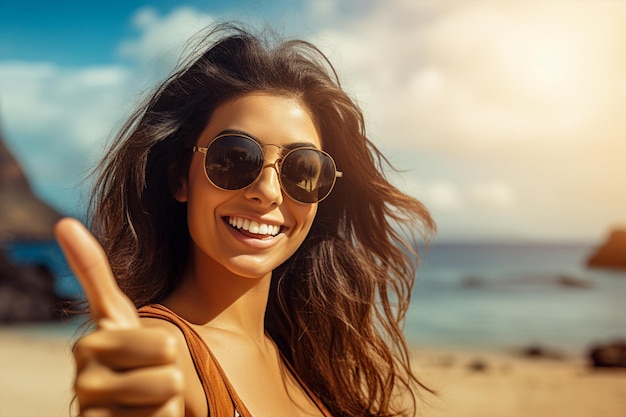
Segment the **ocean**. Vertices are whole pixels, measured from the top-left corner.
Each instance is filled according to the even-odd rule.
[[[439,243],[432,246],[422,256],[422,264],[418,270],[412,300],[405,323],[405,334],[410,344],[419,347],[437,347],[484,350],[505,350],[520,349],[533,345],[571,355],[581,355],[593,344],[619,338],[626,339],[626,272],[591,270],[586,268],[584,262],[594,249],[590,244],[447,244]],[[3,248],[16,263],[46,263],[56,277],[55,287],[58,294],[69,297],[82,294],[80,287],[65,262],[61,251],[54,241],[34,244],[14,244]],[[54,331],[64,331],[57,324]]]
[[[584,263],[594,250],[593,246],[579,244],[436,244],[423,257],[423,265],[418,269],[417,280],[406,322],[405,333],[410,344],[419,346],[498,350],[517,350],[535,346],[567,355],[582,355],[592,345],[618,339],[626,339],[626,272],[587,269]]]

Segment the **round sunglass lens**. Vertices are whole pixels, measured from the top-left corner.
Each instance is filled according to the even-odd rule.
[[[206,173],[211,182],[222,189],[231,190],[236,190],[241,189],[251,184],[257,177],[262,168],[263,158],[262,150],[257,143],[245,137],[233,136],[223,136],[216,139],[210,144],[206,155],[205,164]]]
[[[286,193],[295,200],[305,203],[314,203],[321,200],[326,197],[333,187],[335,179],[335,166],[329,156],[315,149],[299,149],[293,151],[287,155],[281,166],[281,181]]]

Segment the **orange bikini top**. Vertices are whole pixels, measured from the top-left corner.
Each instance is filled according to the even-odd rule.
[[[236,393],[219,363],[205,342],[193,328],[191,324],[172,311],[159,304],[151,304],[140,308],[139,313],[140,317],[161,319],[170,322],[179,328],[183,334],[190,352],[195,368],[204,390],[210,417],[253,417]],[[322,403],[298,376],[287,361],[283,361],[325,417],[332,417],[330,413]]]

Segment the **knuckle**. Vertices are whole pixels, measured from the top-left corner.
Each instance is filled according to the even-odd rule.
[[[94,334],[90,334],[80,338],[73,346],[72,350],[75,357],[78,356],[84,356],[88,352],[93,350],[92,335]]]
[[[172,366],[169,373],[169,380],[170,392],[172,396],[182,394],[184,390],[184,375],[181,369],[176,366]]]
[[[74,382],[74,388],[79,401],[83,398],[98,398],[103,397],[113,392],[114,388],[108,372],[103,369],[94,370],[90,369],[82,372],[77,375]]]
[[[162,366],[152,374],[154,390],[154,397],[162,399],[164,401],[183,393],[184,387],[184,378],[183,373],[177,366],[171,365],[166,366]]]
[[[163,360],[167,362],[173,362],[176,360],[178,349],[178,342],[174,336],[168,333],[165,333],[162,342],[162,350],[161,352]]]
[[[177,397],[172,399],[165,404],[161,408],[158,413],[158,417],[182,417],[184,413],[184,403],[182,397]]]
[[[80,417],[112,417],[115,415],[112,410],[104,408],[87,408],[82,410],[81,409]]]
[[[144,331],[141,345],[150,346],[151,353],[157,362],[161,364],[166,364],[175,362],[179,351],[179,344],[177,339],[169,332],[163,329],[155,328],[142,329],[143,333]]]
[[[93,355],[101,351],[106,350],[111,348],[112,342],[116,340],[116,338],[113,332],[105,330],[97,330],[80,338],[74,345],[74,354],[82,354]]]
[[[92,362],[97,362],[101,360],[104,353],[110,349],[110,343],[111,335],[107,334],[103,334],[103,331],[96,331],[84,336],[77,341],[72,348],[72,352],[78,371],[80,371]]]

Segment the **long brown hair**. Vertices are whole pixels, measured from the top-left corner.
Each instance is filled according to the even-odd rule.
[[[183,63],[130,118],[116,138],[100,166],[91,205],[92,228],[108,254],[114,274],[121,287],[137,306],[162,300],[177,286],[188,256],[190,238],[186,218],[186,204],[175,201],[172,190],[189,169],[191,149],[215,108],[229,99],[255,91],[298,97],[309,109],[320,130],[323,146],[344,173],[329,197],[321,202],[310,233],[295,254],[274,271],[265,322],[269,333],[302,378],[336,416],[384,416],[413,414],[411,408],[400,410],[393,405],[398,396],[422,387],[412,371],[402,328],[413,285],[417,258],[415,238],[417,232],[427,236],[436,228],[424,205],[391,185],[384,174],[388,162],[366,136],[362,112],[342,89],[332,65],[316,47],[304,41],[270,42],[232,25],[223,25],[213,30]]]

